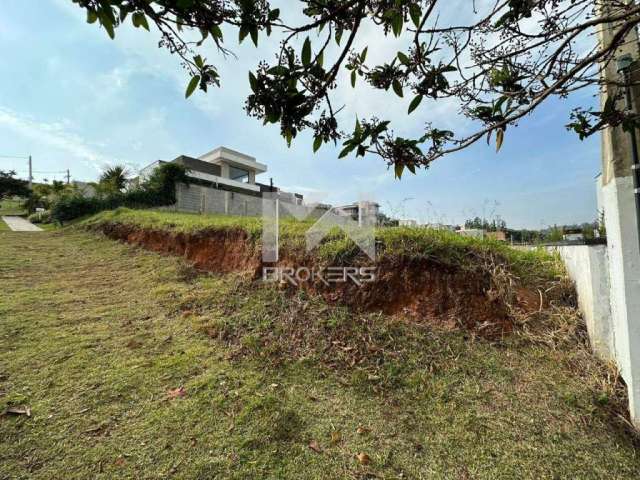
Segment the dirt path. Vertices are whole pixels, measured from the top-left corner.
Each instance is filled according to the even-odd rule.
[[[2,219],[8,226],[11,230],[16,231],[31,231],[29,232],[38,231],[42,231],[42,229],[33,224],[21,217],[17,216],[3,216]]]

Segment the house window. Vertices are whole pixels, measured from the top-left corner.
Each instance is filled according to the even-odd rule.
[[[236,181],[243,183],[249,183],[249,171],[231,166],[229,167],[230,179]]]

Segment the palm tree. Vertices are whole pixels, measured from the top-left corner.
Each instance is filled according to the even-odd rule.
[[[101,175],[99,183],[106,186],[109,186],[115,190],[120,191],[124,189],[126,185],[128,172],[126,167],[119,165],[107,168]]]
[[[66,185],[61,181],[57,180],[53,180],[52,185],[52,190],[54,194],[58,195],[62,194],[65,190],[66,189]]]

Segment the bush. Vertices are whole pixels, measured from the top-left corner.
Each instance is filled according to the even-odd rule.
[[[176,202],[175,189],[176,182],[183,182],[187,181],[186,170],[183,166],[171,163],[166,163],[157,168],[147,182],[139,187],[124,193],[116,192],[101,198],[97,197],[89,198],[79,195],[75,195],[61,198],[53,206],[51,213],[52,218],[60,223],[84,216],[94,214],[104,210],[112,210],[119,207],[136,208],[146,208],[170,205]]]
[[[51,212],[49,211],[44,211],[42,212],[37,212],[32,214],[28,216],[28,220],[32,223],[39,223],[46,224],[51,223],[52,219],[51,218]]]

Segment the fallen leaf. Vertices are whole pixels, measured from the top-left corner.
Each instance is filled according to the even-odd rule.
[[[356,454],[356,457],[359,463],[363,465],[368,465],[370,462],[371,461],[369,456],[365,453],[363,452]]]
[[[371,430],[368,428],[363,426],[359,426],[356,431],[357,431],[358,434],[363,435],[369,433]]]
[[[125,461],[123,457],[119,457],[114,461],[115,465],[120,466],[120,467],[125,465]]]
[[[186,396],[186,390],[181,385],[181,387],[174,389],[168,390],[167,394],[169,399],[173,399],[180,398]]]
[[[334,445],[335,444],[339,443],[342,439],[342,435],[340,431],[334,431],[332,432],[331,433],[331,441]]]
[[[317,453],[322,453],[322,449],[321,448],[315,440],[313,440],[308,444],[309,448]]]
[[[25,415],[29,417],[31,416],[31,410],[29,406],[15,406],[13,407],[8,407],[5,411],[4,413],[6,414],[21,415]]]

